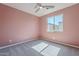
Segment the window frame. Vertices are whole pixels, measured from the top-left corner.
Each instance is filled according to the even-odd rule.
[[[57,15],[48,17],[47,20],[47,32],[63,32],[63,28],[64,20],[64,15],[63,14],[59,14]],[[62,23],[62,29],[60,29],[56,30],[55,27],[57,25],[55,25],[55,21],[56,19],[54,18],[58,16],[59,18],[60,16],[63,17],[59,19],[63,20],[61,21]],[[49,28],[50,24],[48,22],[49,18],[52,18],[53,16],[53,21],[55,26],[54,26],[53,28],[52,26],[53,30],[53,31]]]

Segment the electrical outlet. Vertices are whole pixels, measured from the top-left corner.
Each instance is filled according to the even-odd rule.
[[[12,43],[12,40],[9,40],[9,43]]]

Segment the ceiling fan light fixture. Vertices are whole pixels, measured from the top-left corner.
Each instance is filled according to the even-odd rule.
[[[42,3],[37,3],[35,6],[35,8],[37,8],[35,11],[36,14],[39,10],[44,9],[48,10],[49,9],[54,8],[54,6],[46,5],[47,6],[40,4]]]
[[[40,10],[41,9],[44,7],[40,6]]]

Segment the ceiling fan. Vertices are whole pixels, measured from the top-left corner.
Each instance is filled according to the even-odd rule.
[[[51,9],[55,7],[56,6],[44,5],[40,4],[42,3],[37,3],[34,8],[36,9],[35,12],[36,13],[41,9],[45,8],[45,9],[49,10],[47,9]]]

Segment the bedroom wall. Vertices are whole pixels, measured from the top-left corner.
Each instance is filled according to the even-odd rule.
[[[69,44],[79,46],[79,4],[71,6],[72,7],[65,8],[61,10],[53,12],[54,13],[49,14],[39,18],[35,16],[24,12],[16,9],[14,8],[9,7],[2,4],[0,4],[0,29],[1,27],[0,32],[0,46],[1,46],[17,42],[24,41],[29,41],[39,39],[37,38],[43,39],[43,38],[45,39],[53,42],[53,41],[66,43]],[[47,17],[56,15],[61,14],[63,13],[64,15],[64,31],[60,33],[58,32],[59,33],[54,32],[56,33],[51,33],[47,32]],[[11,42],[8,41],[13,41]]]
[[[4,45],[13,43],[23,41],[27,41],[36,40],[39,36],[39,18],[30,14],[23,12],[14,8],[13,8],[0,4],[0,29],[1,27],[0,32],[1,32],[0,35],[0,44],[1,46]]]
[[[70,7],[65,8],[58,11],[56,11],[52,13],[41,17],[40,24],[41,30],[41,34],[40,35],[42,36],[40,37],[46,40],[52,41],[53,42],[54,41],[63,43],[73,45],[79,46],[79,4],[75,4],[77,5],[74,5]],[[64,28],[63,32],[58,32],[50,33],[52,32],[47,32],[47,18],[51,16],[58,15],[60,14],[63,14],[64,16]]]

